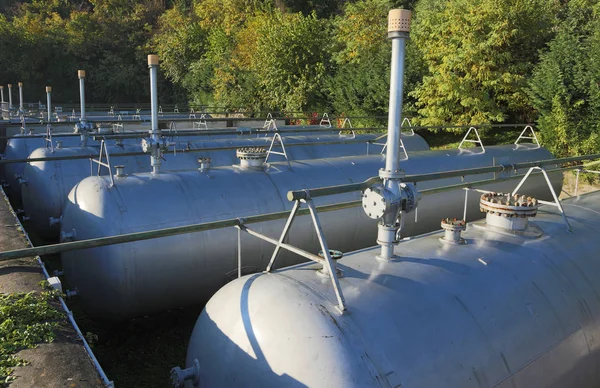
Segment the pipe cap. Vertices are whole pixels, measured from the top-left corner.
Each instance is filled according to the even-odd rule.
[[[393,9],[389,11],[388,24],[388,32],[410,32],[411,14],[411,10],[401,9]]]
[[[12,88],[12,84],[8,84],[8,86],[7,84],[8,88]]]
[[[78,78],[85,78],[86,74],[85,70],[78,70]]]
[[[21,87],[23,86],[23,83],[22,82],[18,82],[18,86]]]
[[[46,91],[47,93],[52,91],[52,87],[50,86],[46,86]]]
[[[158,55],[153,54],[149,54],[151,55],[148,55],[148,65],[151,66],[157,66],[159,63],[159,59]]]
[[[4,86],[2,85],[0,85],[0,90],[3,90],[4,88]]]

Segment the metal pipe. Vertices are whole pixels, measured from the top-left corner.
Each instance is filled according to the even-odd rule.
[[[151,163],[153,170],[154,175],[159,172],[161,160],[160,158],[159,139],[160,132],[158,126],[158,106],[157,83],[157,73],[159,60],[157,55],[148,55],[148,64],[150,71],[151,106],[151,116],[152,120],[150,133],[152,142],[152,148]]]
[[[132,233],[86,240],[75,241],[16,250],[10,251],[0,252],[0,262],[13,259],[58,253],[80,249],[84,249],[133,242],[177,235],[239,226],[281,219],[285,219],[289,216],[290,210],[281,212],[245,217],[242,221],[238,218],[176,227],[164,229]],[[318,207],[317,211],[322,212],[326,212],[350,208],[360,206],[361,201],[346,202]],[[309,214],[309,208],[298,209],[298,215],[305,215]]]
[[[97,157],[97,154],[86,154],[84,155],[72,155],[57,157],[44,157],[36,158],[14,159],[0,159],[0,165],[8,164],[23,163],[47,161],[73,160],[84,159],[88,159],[91,157]],[[371,143],[376,140],[363,140],[353,139],[346,141],[329,141],[300,143],[292,143],[284,145],[287,147],[295,147],[306,146],[325,145],[345,144],[358,143]],[[219,151],[226,150],[235,150],[241,147],[239,146],[224,146],[220,147],[189,148],[177,149],[176,153],[197,152]],[[136,156],[145,155],[146,153],[142,151],[138,152],[129,152],[115,154],[119,157],[128,156]],[[53,138],[58,136],[53,134]]]
[[[469,169],[458,170],[436,173],[409,175],[401,179],[404,182],[414,183],[418,182],[471,175],[499,172],[535,167],[541,167],[549,165],[557,165],[567,163],[579,162],[585,160],[589,160],[600,159],[600,154],[593,154],[589,155],[571,157],[513,164],[501,165]],[[363,182],[350,184],[292,191],[288,192],[287,197],[289,201],[293,201],[351,192],[363,190],[372,186],[373,184],[380,183],[380,177],[371,177]],[[571,166],[571,170],[582,166]]]
[[[51,95],[52,87],[50,86],[46,86],[47,100],[47,108],[48,122],[49,124],[52,120],[51,119]]]
[[[0,98],[2,103],[6,102],[4,100],[4,86],[2,85],[0,85]]]
[[[392,54],[391,67],[390,90],[388,121],[388,149],[386,155],[386,171],[396,171],[400,169],[400,153],[399,149],[400,141],[400,127],[402,120],[403,87],[404,71],[405,45],[405,40],[408,36],[407,32],[399,30],[390,26],[388,29],[388,37],[392,39]],[[390,13],[390,20],[394,12],[404,10],[392,10]]]
[[[18,82],[19,92],[19,108],[22,112],[24,107],[23,102],[23,84],[22,82]]]
[[[7,87],[8,85],[9,104],[9,108],[12,108],[13,104],[12,103],[12,84],[8,84]]]
[[[80,91],[80,110],[81,112],[80,119],[81,123],[86,121],[85,102],[85,85],[84,85],[86,73],[85,70],[78,70],[78,74]]]
[[[240,227],[251,224],[289,218],[290,210],[276,213],[244,217],[242,221],[239,218],[154,230],[76,241],[8,251],[0,252],[0,262],[15,259],[43,255],[54,254],[74,250],[91,248],[146,240],[171,236],[232,227]],[[429,195],[452,190],[475,187],[485,184],[521,179],[525,175],[522,174],[503,178],[495,178],[429,189],[419,191],[423,195]],[[358,200],[317,207],[316,210],[321,213],[362,206],[362,200]],[[311,211],[307,208],[302,208],[297,211],[297,215],[309,215]],[[553,171],[562,172],[578,168],[581,166],[570,166]],[[365,186],[370,188],[372,182]],[[380,179],[376,177],[370,179]]]

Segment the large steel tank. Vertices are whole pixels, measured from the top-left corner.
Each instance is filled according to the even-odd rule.
[[[292,162],[292,170],[284,163],[274,163],[264,170],[243,170],[239,166],[214,168],[207,171],[192,171],[151,174],[134,174],[118,179],[113,187],[107,177],[89,177],[78,183],[71,192],[63,210],[61,234],[79,240],[283,211],[292,208],[285,195],[289,190],[359,182],[371,177],[384,163],[384,156],[361,156]],[[105,319],[123,319],[206,301],[214,292],[237,274],[237,232],[232,228],[64,253],[61,258],[67,282],[78,291],[81,304],[88,314]],[[401,164],[407,174],[413,174],[548,159],[553,157],[547,149],[528,146],[497,146],[486,148],[486,152],[463,150],[427,151],[413,154]],[[323,214],[322,222],[331,248],[349,251],[372,245],[377,233],[376,222],[368,218],[359,207]],[[409,216],[404,229],[405,236],[439,229],[440,213],[462,218],[464,195],[462,189],[450,194],[426,196],[416,222]],[[273,250],[272,246],[257,239],[245,237],[243,241],[244,269],[246,273],[264,270]],[[308,217],[300,217],[294,223],[289,243],[317,253],[319,244]],[[542,176],[533,176],[524,187],[524,193],[547,199],[552,198]],[[278,237],[283,227],[282,220],[253,225],[257,230],[272,237]],[[317,205],[360,199],[359,192],[315,199]],[[435,187],[461,182],[460,178],[422,183],[419,188]],[[470,195],[468,216],[472,219],[480,217],[477,200]],[[277,264],[284,266],[299,262],[301,258],[284,254]],[[551,176],[555,189],[561,190],[562,174],[556,173]],[[468,180],[491,179],[492,174],[464,177]],[[506,189],[512,182],[492,184],[494,190]]]
[[[27,227],[33,231],[40,237],[47,240],[57,239],[59,232],[58,223],[49,221],[60,218],[63,205],[75,184],[90,175],[90,162],[86,160],[65,160],[28,162],[23,170],[22,201],[24,210],[28,216]],[[346,136],[313,134],[312,136],[284,136],[283,141],[288,157],[293,160],[300,160],[358,155],[375,154],[381,151],[381,146],[366,144],[380,135],[370,134],[357,135],[351,138]],[[162,170],[171,170],[194,169],[198,167],[198,157],[210,157],[212,166],[231,166],[237,162],[235,150],[201,151],[205,149],[224,147],[268,147],[273,138],[260,136],[202,141],[196,137],[190,137],[190,141],[183,141],[178,137],[175,146],[179,149],[193,149],[199,152],[172,152],[164,155]],[[128,173],[150,172],[151,168],[148,156],[118,156],[123,153],[142,152],[142,147],[138,145],[107,146],[112,165],[124,165]],[[39,148],[30,154],[30,158],[38,158],[51,157],[56,158],[80,155],[98,155],[99,151],[97,147],[75,147],[57,149]],[[404,146],[409,152],[426,150],[430,148],[421,136],[415,134],[402,136]],[[277,154],[271,154],[268,161],[284,161],[285,156]],[[346,144],[322,144],[320,143],[352,141]],[[275,146],[272,151],[282,152],[281,146]],[[306,143],[315,145],[303,146],[293,146]],[[103,168],[100,173],[107,174],[107,170]],[[97,172],[97,164],[93,168]]]
[[[347,312],[341,315],[329,280],[324,281],[314,273],[320,265],[309,263],[271,273],[246,276],[225,285],[207,304],[194,327],[187,353],[187,367],[199,366],[199,386],[306,387],[479,387],[600,387],[598,368],[600,349],[600,263],[598,257],[600,230],[600,191],[562,201],[573,232],[568,232],[557,209],[546,206],[539,210],[525,233],[509,232],[480,223],[469,226],[462,235],[467,244],[448,244],[441,241],[442,232],[417,237],[399,244],[395,252],[401,257],[396,261],[382,262],[375,259],[380,247],[348,254],[336,264],[344,272],[339,281],[347,303]],[[452,214],[440,207],[437,219]]]
[[[49,145],[44,137],[39,136],[23,135],[20,134],[8,139],[6,147],[2,159],[11,160],[25,159],[36,149]],[[25,163],[11,163],[2,165],[5,182],[5,190],[10,197],[20,199],[21,191],[19,180],[23,175]],[[59,141],[66,147],[79,145],[81,141],[79,136],[56,136],[53,142]]]

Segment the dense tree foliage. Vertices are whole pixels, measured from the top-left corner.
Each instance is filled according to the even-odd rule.
[[[146,102],[148,98],[146,55],[155,51],[160,57],[163,78],[160,87],[160,101],[218,106],[249,112],[281,111],[289,113],[323,111],[338,114],[386,117],[388,104],[391,45],[385,34],[388,9],[399,7],[413,9],[413,29],[407,47],[404,110],[421,124],[430,125],[539,121],[544,143],[559,153],[588,152],[598,147],[598,122],[600,99],[598,92],[600,30],[598,0],[175,0],[144,0],[137,2],[120,0],[36,0],[4,1],[0,21],[0,83],[25,81],[27,95],[43,99],[43,85],[54,85],[56,101],[77,101],[76,69],[87,69],[90,100],[109,102]],[[362,124],[383,124],[385,118]]]
[[[476,124],[509,120],[523,121],[528,119],[531,111],[525,91],[526,82],[537,60],[537,53],[551,37],[554,17],[560,5],[552,0],[420,0],[417,6],[417,22],[413,31],[413,36],[428,68],[428,73],[412,94],[416,98],[422,125]]]
[[[539,113],[539,121],[543,143],[559,155],[570,155],[578,153],[596,153],[600,144],[600,7],[598,1],[582,0],[574,0],[569,3],[566,17],[559,26],[556,36],[550,43],[546,52],[542,55],[530,81],[529,95],[533,106]]]

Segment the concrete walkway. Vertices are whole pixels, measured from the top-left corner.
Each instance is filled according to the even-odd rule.
[[[56,339],[51,344],[42,344],[34,349],[23,350],[16,355],[26,360],[31,364],[16,368],[13,374],[17,379],[9,384],[11,388],[75,388],[100,387],[104,386],[81,341],[65,316],[65,318],[56,334]],[[41,291],[40,281],[44,280],[44,275],[35,258],[28,258],[4,262],[0,263],[0,292],[5,293]],[[0,191],[0,251],[5,251],[29,247],[27,240],[22,232],[3,191]],[[56,308],[63,312],[60,304],[56,302]]]

